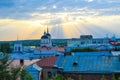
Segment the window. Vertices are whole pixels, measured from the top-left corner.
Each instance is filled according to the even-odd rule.
[[[85,43],[86,42],[81,42],[81,45],[84,45]]]
[[[80,47],[78,44],[77,47]]]
[[[48,72],[48,78],[51,78],[52,77],[52,73],[50,72]]]
[[[73,66],[77,66],[78,64],[79,63],[75,62],[74,61]]]
[[[22,48],[18,47],[18,51],[22,50],[20,49]]]
[[[95,39],[92,43],[95,44],[96,44],[96,43]]]

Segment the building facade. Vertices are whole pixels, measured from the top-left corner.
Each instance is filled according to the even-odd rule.
[[[109,42],[109,38],[105,37],[107,38],[93,38],[92,35],[81,35],[80,38],[68,40],[67,45],[68,49],[71,48],[92,48],[100,50],[107,50],[105,49],[110,50],[114,49],[114,48]]]
[[[15,40],[14,47],[14,52],[22,52],[23,50],[22,42],[17,40],[16,42]]]
[[[50,34],[47,28],[47,32],[44,32],[43,36],[41,38],[40,47],[52,47],[51,35]]]

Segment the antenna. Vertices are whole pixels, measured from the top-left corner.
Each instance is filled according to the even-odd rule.
[[[47,33],[49,33],[48,26],[47,27]]]
[[[45,36],[46,32],[44,29],[44,34]]]
[[[19,39],[19,37],[17,33],[17,42]]]

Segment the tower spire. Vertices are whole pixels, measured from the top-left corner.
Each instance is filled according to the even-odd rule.
[[[19,37],[17,33],[17,42],[19,39]]]
[[[47,33],[49,33],[48,26],[47,28]]]
[[[46,32],[44,29],[44,34],[45,36]]]

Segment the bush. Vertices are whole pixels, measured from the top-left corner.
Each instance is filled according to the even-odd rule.
[[[99,51],[97,49],[89,48],[75,48],[70,51],[71,52],[92,52]]]

